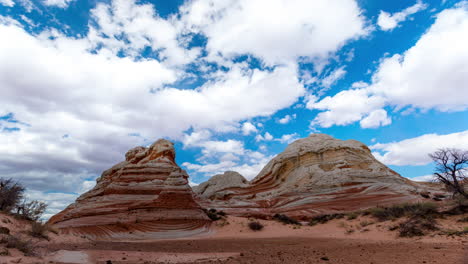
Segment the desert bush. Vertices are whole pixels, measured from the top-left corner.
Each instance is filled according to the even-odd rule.
[[[273,220],[274,219],[285,224],[289,224],[300,225],[300,223],[296,220],[285,215],[281,214],[276,214],[273,216]]]
[[[433,231],[434,230],[438,230],[438,228],[434,219],[428,218],[417,217],[413,217],[399,224],[399,236],[404,237],[406,237],[423,236],[427,230]]]
[[[25,201],[24,200],[22,204],[17,206],[16,211],[16,215],[24,219],[35,221],[39,220],[45,211],[48,205],[43,202],[35,200],[27,202]]]
[[[47,233],[48,231],[48,227],[47,225],[42,223],[43,222],[32,222],[31,231],[30,235],[34,237],[48,239]]]
[[[352,212],[350,213],[349,213],[346,215],[348,220],[352,220],[357,218],[359,215],[359,213],[357,212]]]
[[[264,226],[259,222],[257,221],[252,221],[251,223],[250,221],[248,225],[250,229],[254,231],[258,231],[262,230]]]
[[[462,236],[468,234],[468,227],[465,227],[465,229],[460,231],[461,230],[445,230],[442,232],[441,233],[442,235],[453,236]]]
[[[458,222],[464,222],[464,223],[468,222],[468,216],[466,217],[464,217],[458,220]]]
[[[314,226],[312,225],[320,224],[318,223],[323,224],[331,220],[336,219],[340,219],[344,217],[344,214],[321,214],[323,215],[319,215],[312,217],[310,221],[309,220],[309,225]]]
[[[27,256],[31,256],[35,255],[35,253],[31,241],[26,241],[18,237],[14,236],[8,236],[6,239],[6,247],[9,248],[15,248],[22,252]]]
[[[212,221],[216,221],[221,219],[225,217],[226,215],[227,214],[223,211],[218,211],[215,209],[210,209],[208,210],[204,209],[204,210],[207,215]]]
[[[9,212],[18,205],[21,201],[22,200],[25,189],[22,185],[17,182],[15,182],[11,179],[1,179],[0,177],[0,211]]]
[[[374,222],[370,221],[361,221],[360,224],[361,227],[364,227],[374,224]]]
[[[371,215],[381,221],[392,220],[406,216],[411,217],[430,217],[438,214],[437,207],[434,203],[415,203],[413,204],[403,204],[395,205],[387,207],[378,207],[369,209],[370,215]]]

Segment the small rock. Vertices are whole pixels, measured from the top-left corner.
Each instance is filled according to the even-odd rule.
[[[329,261],[329,258],[325,256],[326,257],[321,257],[321,260],[328,261]]]

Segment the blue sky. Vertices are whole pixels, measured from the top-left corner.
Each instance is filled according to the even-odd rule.
[[[0,175],[20,180],[29,187],[29,197],[50,202],[49,215],[55,213],[91,187],[102,171],[122,160],[127,149],[140,145],[147,145],[162,137],[175,141],[178,163],[189,172],[191,182],[198,183],[226,170],[236,170],[251,180],[275,154],[282,151],[291,141],[315,133],[326,133],[340,139],[356,139],[369,145],[378,159],[407,178],[426,179],[433,168],[426,154],[442,147],[468,148],[468,5],[466,1],[435,0],[431,1],[305,0],[178,1],[122,0],[0,0]]]

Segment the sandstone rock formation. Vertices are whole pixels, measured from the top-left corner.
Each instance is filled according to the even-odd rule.
[[[199,185],[192,188],[194,192],[204,198],[212,199],[221,199],[227,196],[235,193],[233,188],[240,188],[248,186],[248,182],[242,175],[237,172],[233,171],[227,171],[223,174],[219,174],[212,177],[207,181]]]
[[[188,174],[176,165],[175,160],[175,151],[172,142],[162,139],[157,141],[148,148],[138,147],[129,150],[125,156],[126,160],[103,172],[102,176],[97,181],[97,185],[90,191],[80,196],[76,201],[61,212],[50,219],[48,222],[65,233],[82,234],[94,239],[107,239],[111,238],[134,239],[176,237],[186,236],[206,231],[210,223],[209,219],[194,199],[193,194],[188,184]]]
[[[203,198],[202,205],[208,208],[215,208],[234,215],[268,217],[277,213],[303,218],[322,213],[327,213],[351,211],[384,204],[404,202],[420,198],[417,191],[422,188],[416,183],[404,178],[375,159],[367,146],[360,142],[353,140],[342,141],[323,134],[313,134],[306,138],[300,139],[292,143],[281,153],[268,163],[256,177],[248,184],[230,186],[226,184],[219,183],[219,178],[215,180],[216,184],[204,183],[194,191]],[[209,194],[205,195],[207,189],[202,187],[209,185]]]

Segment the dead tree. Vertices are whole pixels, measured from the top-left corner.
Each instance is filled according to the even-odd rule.
[[[436,165],[434,174],[437,180],[437,181],[441,182],[446,185],[449,190],[453,191],[454,196],[458,194],[463,196],[464,198],[468,199],[468,194],[465,189],[465,186],[468,182],[467,174],[468,168],[468,151],[464,150],[445,148],[446,149],[441,149],[429,155]]]

